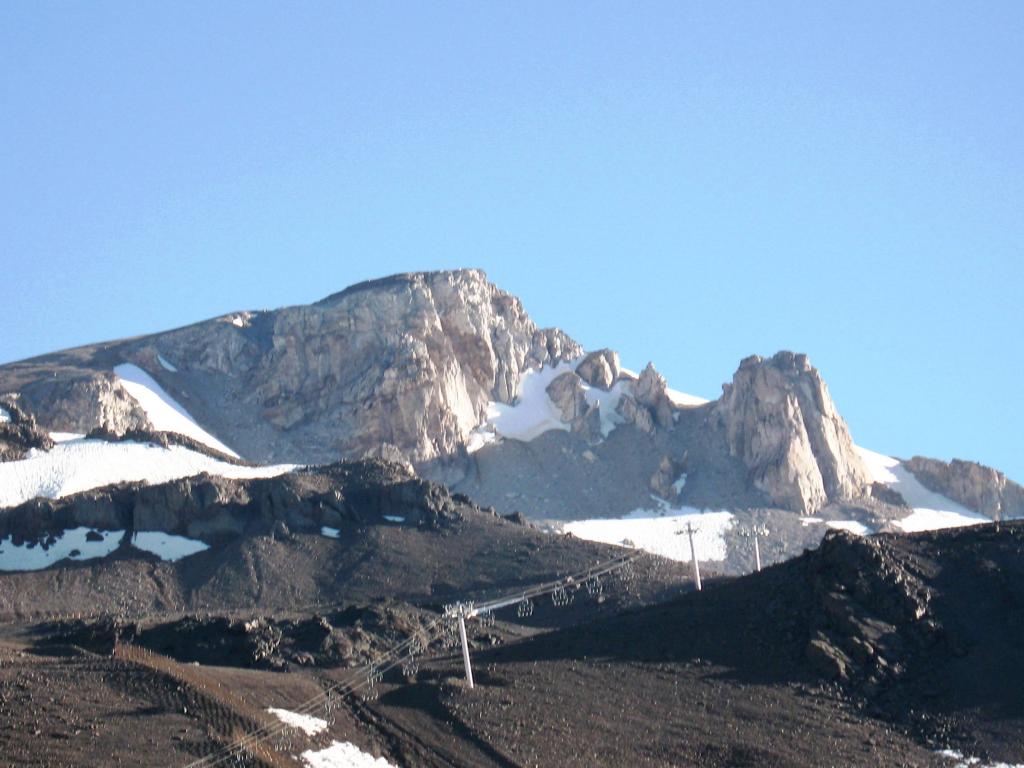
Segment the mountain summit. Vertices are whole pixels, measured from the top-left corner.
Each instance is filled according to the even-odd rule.
[[[972,490],[958,468],[917,460],[906,464],[856,447],[822,377],[805,356],[789,352],[745,358],[717,401],[709,402],[674,390],[651,363],[638,374],[623,367],[615,350],[585,350],[562,330],[537,328],[518,299],[492,284],[479,269],[402,274],[358,284],[308,306],[238,312],[167,332],[88,346],[0,366],[0,394],[8,404],[0,435],[8,459],[77,434],[112,440],[169,441],[214,457],[177,456],[181,469],[160,468],[161,481],[185,476],[196,467],[215,467],[234,476],[253,473],[232,464],[275,462],[280,473],[292,466],[376,457],[402,463],[504,513],[519,512],[585,538],[642,546],[679,559],[689,558],[677,529],[703,510],[720,510],[722,515],[697,517],[706,556],[739,570],[748,569],[749,549],[738,536],[767,523],[775,533],[769,559],[779,559],[818,542],[828,526],[863,532],[894,528],[907,530],[1013,514],[1019,495],[1011,482],[996,504]],[[57,490],[96,487],[77,476],[59,482],[19,470],[0,503],[11,505]],[[71,458],[44,454],[66,476]],[[147,456],[141,447],[123,447],[117,456]],[[628,532],[613,524],[614,519],[629,520]],[[139,471],[121,480],[153,477]],[[107,466],[104,483],[118,474]]]

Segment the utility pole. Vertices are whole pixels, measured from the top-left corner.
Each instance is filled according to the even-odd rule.
[[[756,524],[740,529],[739,535],[752,538],[755,558],[756,572],[762,571],[762,565],[759,544],[759,537],[768,535],[768,528],[763,525]]]
[[[466,681],[469,689],[474,689],[474,684],[465,623],[466,618],[475,615],[472,603],[468,604],[462,603],[456,603],[455,606],[446,606],[446,613],[449,617],[453,617],[457,620],[463,658]]]
[[[695,586],[698,591],[702,591],[702,584],[700,574],[698,561],[696,555],[693,536],[699,529],[694,528],[690,522],[687,522],[685,531],[677,531],[677,536],[685,532],[688,536],[691,555],[691,561]]]

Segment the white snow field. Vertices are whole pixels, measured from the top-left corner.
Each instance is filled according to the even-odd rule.
[[[694,543],[698,561],[725,561],[727,554],[724,534],[734,523],[734,515],[723,511],[702,512],[694,508],[684,507],[674,508],[657,498],[659,509],[638,509],[620,518],[610,519],[591,519],[560,524],[560,530],[585,540],[637,548],[678,561],[690,562],[689,538],[684,531],[688,522],[695,528]]]
[[[362,751],[354,745],[348,742],[340,742],[334,741],[330,747],[319,751],[309,750],[302,753],[300,757],[308,768],[397,768],[383,758],[376,758]]]
[[[74,439],[57,445],[49,451],[32,450],[26,459],[0,463],[0,508],[14,506],[36,497],[57,498],[114,483],[141,481],[155,484],[206,473],[231,478],[273,477],[295,469],[295,465],[278,465],[251,467],[234,465],[179,446],[163,447],[146,443],[127,442],[115,443],[98,440]]]
[[[209,545],[201,541],[159,531],[140,531],[133,534],[131,543],[135,548],[155,554],[163,560],[169,562],[173,562],[193,554],[209,549]]]
[[[62,559],[85,560],[104,557],[114,551],[118,546],[124,534],[123,530],[97,532],[103,539],[99,541],[88,541],[86,537],[91,530],[85,526],[64,531],[57,539],[55,544],[45,549],[39,544],[15,546],[11,537],[0,539],[0,571],[31,571],[44,569]]]
[[[0,423],[6,422],[10,422],[11,418],[9,412],[0,406]]]
[[[237,458],[237,454],[200,426],[181,405],[171,398],[151,376],[140,368],[132,364],[123,364],[115,367],[114,372],[118,377],[122,386],[139,404],[156,430],[174,432],[187,436],[212,448]]]
[[[329,724],[326,720],[320,719],[309,715],[293,712],[289,710],[277,708],[268,708],[266,711],[275,716],[284,723],[297,729],[301,730],[308,735],[315,735],[327,729]]]
[[[875,482],[882,483],[899,492],[913,510],[911,514],[895,523],[905,532],[914,532],[966,526],[993,522],[989,518],[972,511],[940,494],[928,490],[896,459],[857,446],[857,450]]]
[[[545,367],[538,371],[530,371],[524,375],[518,391],[515,406],[493,401],[489,404],[486,423],[480,429],[488,427],[499,436],[525,441],[529,441],[552,429],[569,430],[569,425],[561,421],[561,413],[547,394],[546,389],[555,378],[565,372],[574,370],[576,364],[566,362],[553,367]]]
[[[340,536],[340,529],[330,527],[326,526],[321,526],[321,535],[325,537],[338,539]]]

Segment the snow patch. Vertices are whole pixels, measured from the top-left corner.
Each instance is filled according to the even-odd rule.
[[[328,527],[329,526],[321,526],[321,535],[325,537],[332,538],[336,539],[340,537],[340,529]]]
[[[147,373],[133,364],[123,364],[115,367],[114,372],[119,378],[122,386],[139,404],[146,413],[148,419],[156,430],[174,432],[190,437],[210,447],[234,457],[239,456],[205,430],[189,415],[187,411],[165,392],[161,386]]]
[[[561,411],[551,400],[546,391],[551,382],[563,373],[575,370],[582,358],[524,372],[513,405],[493,401],[488,404],[484,422],[469,433],[466,442],[467,450],[472,453],[503,438],[515,439],[528,442],[551,430],[570,430],[570,425],[562,420]],[[623,394],[631,394],[638,373],[622,367],[619,371],[627,376],[616,381],[608,392],[581,381],[587,405],[599,405],[602,437],[606,437],[625,420],[618,412],[618,404]],[[708,400],[671,389],[666,389],[669,398],[676,407],[690,407],[705,404]]]
[[[87,535],[93,530],[84,526],[64,531],[61,535],[56,537],[56,543],[45,549],[38,543],[25,543],[20,546],[13,545],[13,536],[0,540],[0,571],[29,571],[42,570],[59,561],[66,558],[78,561],[105,557],[117,548],[124,534],[123,530],[93,532],[99,534],[101,541],[87,541]]]
[[[526,372],[521,381],[513,405],[492,401],[488,404],[485,421],[469,434],[466,445],[468,451],[472,453],[502,438],[508,438],[529,441],[552,429],[569,430],[569,425],[561,421],[561,412],[550,399],[546,391],[547,386],[559,375],[574,368],[574,363],[560,363],[559,365]]]
[[[693,407],[703,405],[711,401],[707,399],[685,393],[667,387],[666,394],[672,403],[678,407]]]
[[[405,517],[401,516],[384,515],[383,518],[387,521],[394,523],[405,523]]]
[[[935,754],[950,760],[955,760],[958,762],[950,768],[1024,768],[1024,764],[1011,764],[1003,762],[991,763],[982,764],[981,759],[976,757],[965,757],[959,750],[947,749],[938,750]]]
[[[98,440],[83,439],[59,444],[49,451],[32,451],[26,459],[0,463],[0,507],[15,506],[36,497],[59,498],[75,493],[115,483],[143,481],[153,485],[205,473],[230,478],[256,478],[277,476],[293,470],[297,465],[278,465],[251,467],[230,464],[180,446],[163,447],[145,443],[125,442],[114,443]]]
[[[938,493],[929,490],[908,470],[896,459],[857,446],[857,450],[869,471],[873,480],[899,492],[913,511],[910,515],[894,523],[906,532],[913,532],[991,523],[990,519],[967,508]]]
[[[174,562],[190,555],[209,549],[209,545],[202,541],[158,531],[142,531],[133,533],[131,543],[135,548],[155,554],[163,561]]]
[[[11,421],[11,417],[9,412],[5,408],[0,407],[0,423],[5,423]]]
[[[584,395],[588,405],[599,405],[602,437],[606,437],[620,424],[624,423],[625,419],[618,413],[618,406],[623,394],[627,393],[626,387],[632,392],[633,382],[626,380],[618,380],[608,392],[587,384],[583,382]]]
[[[826,522],[822,518],[812,516],[800,517],[801,524],[805,527],[812,524],[820,524]]]
[[[852,520],[829,520],[825,522],[828,527],[832,529],[844,530],[859,536],[867,536],[874,533],[873,529],[858,521]]]
[[[330,747],[319,751],[309,750],[299,755],[308,768],[397,768],[383,758],[376,758],[348,742],[340,742],[334,741]]]
[[[689,562],[690,558],[689,540],[685,532],[687,522],[695,527],[694,544],[698,561],[724,561],[728,555],[724,535],[734,524],[734,515],[724,511],[702,512],[692,507],[673,507],[658,498],[659,509],[637,509],[620,518],[610,519],[592,519],[562,523],[559,529],[585,540],[634,547],[675,560]]]
[[[687,473],[682,473],[676,481],[671,485],[677,495],[682,493],[686,483],[687,479]]]
[[[297,729],[301,730],[308,735],[315,735],[327,729],[328,725],[327,721],[312,716],[294,712],[285,709],[273,708],[268,708],[267,711],[275,716],[284,723]]]
[[[157,359],[160,365],[166,370],[173,373],[176,373],[178,369],[161,355],[157,353]]]
[[[80,433],[58,432],[49,433],[51,439],[56,443],[64,443],[76,440],[81,440],[86,436]]]

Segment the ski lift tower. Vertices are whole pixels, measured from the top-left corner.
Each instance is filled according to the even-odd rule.
[[[681,535],[685,532],[688,536],[691,556],[691,561],[695,586],[698,591],[702,591],[702,583],[700,574],[698,561],[696,555],[693,535],[700,530],[694,526],[688,521],[684,530],[676,531],[676,535]]]

